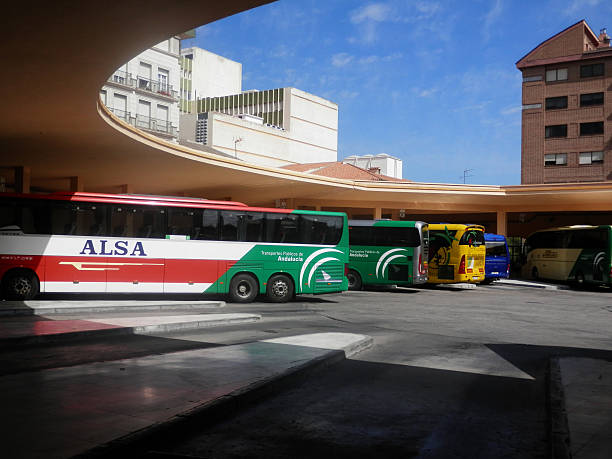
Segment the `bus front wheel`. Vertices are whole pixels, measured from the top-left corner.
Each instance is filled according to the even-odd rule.
[[[258,294],[258,283],[250,274],[238,274],[231,279],[229,291],[229,296],[232,301],[238,303],[248,303],[253,301]]]
[[[362,281],[360,275],[356,271],[351,269],[348,273],[347,276],[348,282],[348,286],[349,290],[361,290],[362,286]]]
[[[270,301],[280,303],[289,301],[293,296],[294,288],[293,281],[287,276],[283,274],[276,274],[269,279],[267,285],[267,296]]]
[[[39,282],[37,276],[32,272],[26,269],[17,269],[6,274],[3,280],[2,285],[4,297],[9,300],[28,300],[34,298],[39,292]]]

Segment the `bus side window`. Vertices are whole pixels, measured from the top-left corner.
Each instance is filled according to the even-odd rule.
[[[219,240],[219,211],[216,210],[204,209],[202,213],[201,220],[201,228],[197,237],[197,239],[202,240]]]
[[[220,211],[220,230],[221,240],[226,241],[238,241],[238,233],[239,215],[237,212],[229,211]]]

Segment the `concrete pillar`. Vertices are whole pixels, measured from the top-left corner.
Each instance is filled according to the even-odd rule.
[[[80,192],[84,191],[84,185],[82,180],[77,176],[73,176],[69,178],[70,180],[70,191],[75,192]]]
[[[15,191],[19,193],[30,193],[31,175],[31,169],[27,166],[20,166],[15,168]]]
[[[382,218],[382,208],[377,207],[377,208],[374,209],[374,217],[372,217],[376,220],[378,220]]]
[[[498,210],[497,213],[497,234],[507,236],[507,212],[502,210]]]

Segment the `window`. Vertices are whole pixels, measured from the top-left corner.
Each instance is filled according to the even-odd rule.
[[[169,71],[161,68],[158,68],[158,69],[159,91],[163,93],[168,93],[169,91],[168,80],[169,82]]]
[[[550,126],[546,126],[545,129],[545,138],[566,137],[567,137],[567,125],[552,125]]]
[[[355,226],[349,228],[349,245],[379,246],[417,247],[421,244],[418,228],[394,227]]]
[[[479,247],[485,244],[484,236],[484,232],[479,230],[471,229],[467,229],[462,236],[459,245],[467,245],[472,246]]]
[[[106,105],[107,105],[107,92],[105,90],[101,90],[100,93],[100,98],[103,104]]]
[[[523,82],[531,82],[540,81],[542,80],[542,76],[540,75],[535,76],[523,77]]]
[[[150,83],[152,75],[152,65],[142,62],[141,61],[139,67],[138,84],[138,88],[141,89],[151,90],[151,87]]]
[[[590,77],[603,76],[604,74],[604,63],[596,63],[598,64],[581,65],[580,70],[580,74],[581,78],[586,78]]]
[[[157,207],[152,207],[121,205],[116,205],[112,207],[110,229],[111,236],[116,237],[160,238],[165,238],[166,233],[165,214],[165,209]]]
[[[502,241],[486,241],[485,245],[486,247],[486,257],[507,257],[506,247],[506,243]]]
[[[603,151],[596,151],[594,152],[581,152],[579,155],[579,165],[585,165],[592,164],[603,163]]]
[[[580,136],[594,135],[603,134],[604,132],[604,128],[603,121],[599,122],[580,123]]]
[[[566,68],[559,68],[561,69],[547,70],[546,73],[546,80],[547,82],[568,80],[568,69]]]
[[[545,166],[554,166],[567,165],[567,153],[558,153],[554,154],[545,154]]]
[[[558,97],[554,97],[546,98],[546,110],[557,109],[563,109],[567,108],[568,104],[568,100],[567,96],[562,96]]]
[[[598,105],[603,105],[604,101],[604,92],[599,93],[581,94],[580,97],[580,107]]]
[[[523,110],[532,109],[540,109],[542,108],[542,104],[538,103],[536,104],[531,104],[523,105],[522,108]]]

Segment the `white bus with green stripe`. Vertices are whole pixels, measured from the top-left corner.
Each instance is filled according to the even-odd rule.
[[[395,285],[404,286],[425,283],[428,277],[427,272],[428,249],[429,241],[427,223],[416,221],[365,220],[349,220],[349,268],[348,275],[349,289],[358,290],[364,286],[373,285]]]
[[[593,226],[587,225],[576,225],[567,227],[552,228],[535,232],[527,238],[524,245],[525,262],[522,272],[533,279],[547,279],[573,283],[577,285],[591,284],[612,286],[612,225]]]

